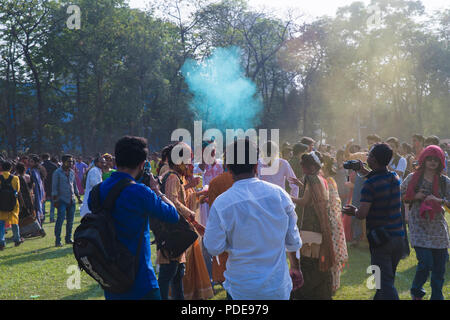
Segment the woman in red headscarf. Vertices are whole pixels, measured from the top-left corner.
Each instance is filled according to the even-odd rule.
[[[410,206],[410,210],[408,222],[410,234],[411,246],[415,249],[418,262],[416,273],[411,289],[411,295],[414,300],[421,300],[426,293],[423,287],[431,271],[431,300],[443,300],[442,288],[444,283],[445,266],[448,259],[448,249],[450,245],[448,226],[445,219],[444,205],[449,206],[450,192],[450,179],[442,174],[445,167],[445,154],[439,146],[431,145],[424,149],[419,156],[419,168],[408,176],[402,184],[401,188],[402,198],[405,203]]]

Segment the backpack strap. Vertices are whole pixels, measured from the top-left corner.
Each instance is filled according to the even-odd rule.
[[[113,210],[116,201],[122,191],[128,186],[135,183],[132,179],[125,178],[116,183],[108,193],[105,200],[101,204],[100,197],[100,186],[103,182],[99,183],[93,187],[89,195],[91,202],[92,208],[92,212],[100,210],[102,208],[110,212]]]
[[[105,209],[111,212],[113,209],[116,201],[122,191],[128,186],[136,183],[132,180],[127,178],[125,178],[116,183],[108,193],[102,205],[104,209]]]

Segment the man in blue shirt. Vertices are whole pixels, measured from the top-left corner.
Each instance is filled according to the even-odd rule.
[[[106,300],[136,300],[141,299],[160,300],[160,295],[158,283],[151,260],[149,217],[156,218],[169,223],[176,223],[179,218],[177,211],[171,202],[159,191],[157,183],[154,178],[151,182],[151,188],[139,183],[132,184],[125,188],[115,202],[115,207],[111,213],[114,219],[117,239],[125,245],[133,254],[137,254],[141,228],[145,224],[143,243],[139,256],[139,265],[135,283],[130,291],[122,294],[114,294],[104,290]],[[111,188],[122,179],[131,179],[137,182],[142,175],[148,154],[147,142],[145,138],[125,136],[116,143],[115,150],[115,155],[118,171],[112,173],[110,178],[104,181],[100,187],[100,201],[103,202]],[[88,202],[91,211],[91,196]]]
[[[360,160],[360,173],[367,174],[361,193],[360,208],[350,205],[344,207],[343,213],[356,216],[359,219],[366,219],[366,225],[368,237],[371,232],[377,230],[385,230],[386,234],[387,240],[381,244],[377,245],[369,241],[369,245],[371,256],[371,265],[379,267],[380,273],[380,285],[374,297],[374,300],[400,300],[394,284],[395,280],[396,269],[403,254],[404,236],[404,226],[401,213],[400,179],[396,173],[387,171],[387,167],[391,160],[393,155],[392,149],[386,144],[376,144],[370,151],[368,159],[368,165],[372,170],[370,173],[362,167],[362,163]]]

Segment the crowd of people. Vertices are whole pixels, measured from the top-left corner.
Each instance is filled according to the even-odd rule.
[[[13,159],[1,158],[0,188],[9,185],[16,193],[16,203],[10,211],[0,211],[0,251],[5,249],[5,231],[11,229],[16,247],[28,237],[46,236],[43,226],[45,221],[54,222],[55,247],[63,246],[61,239],[62,226],[66,219],[65,244],[73,244],[72,229],[77,201],[82,217],[91,212],[90,192],[99,182],[102,198],[121,179],[128,178],[140,183],[145,164],[150,164],[152,176],[160,180],[156,186],[148,187],[138,183],[125,189],[119,197],[112,213],[117,223],[117,238],[132,251],[137,252],[139,230],[144,226],[144,250],[140,253],[139,268],[134,287],[126,294],[114,294],[105,290],[105,299],[211,299],[214,295],[214,285],[221,284],[226,291],[228,299],[331,299],[340,286],[340,275],[348,260],[347,245],[357,247],[368,240],[372,264],[381,268],[381,288],[377,288],[375,299],[399,299],[394,283],[397,264],[414,248],[418,263],[415,277],[411,286],[411,297],[416,300],[422,299],[426,293],[423,287],[431,272],[431,299],[443,299],[442,290],[450,240],[445,215],[450,199],[449,158],[450,146],[434,136],[413,135],[410,144],[394,137],[382,138],[375,134],[368,136],[366,149],[350,140],[342,149],[318,143],[308,136],[293,144],[286,142],[279,147],[269,140],[263,154],[247,139],[245,143],[245,163],[237,165],[237,142],[230,144],[218,159],[214,140],[203,142],[202,148],[211,150],[212,163],[177,163],[173,158],[174,147],[181,147],[193,156],[190,146],[182,142],[171,143],[159,152],[148,153],[146,139],[126,136],[117,142],[113,155],[107,153],[87,159],[66,154],[59,160],[49,155],[23,155]],[[150,231],[147,216],[171,222],[183,219],[196,225],[199,238],[179,257],[170,260],[160,249],[156,254],[156,273],[151,262]],[[277,172],[269,175],[263,174],[263,169],[277,161]],[[258,164],[249,161],[252,150],[258,153]],[[235,155],[234,164],[228,164],[225,160],[227,154]],[[352,161],[353,169],[343,167]],[[45,211],[48,200],[50,212]]]

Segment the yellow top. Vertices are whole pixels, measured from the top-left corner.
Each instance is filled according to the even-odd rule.
[[[13,211],[8,212],[0,211],[0,220],[4,220],[6,224],[19,224],[19,203],[17,198],[16,203],[16,205]],[[13,178],[11,182],[13,189],[17,191],[19,194],[20,190],[20,184],[19,177],[15,176],[13,176]],[[9,172],[3,172],[1,173],[5,180],[9,178],[10,174]]]

